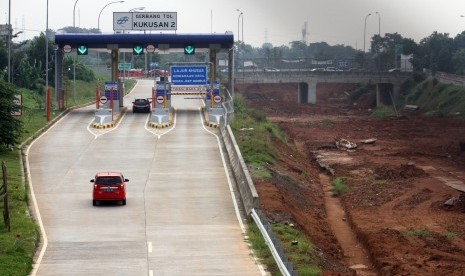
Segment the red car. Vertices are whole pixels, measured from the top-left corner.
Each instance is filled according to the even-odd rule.
[[[90,182],[94,183],[93,192],[93,205],[96,206],[99,201],[121,201],[122,205],[126,205],[126,187],[125,182],[129,182],[129,179],[125,179],[122,173],[118,172],[100,172],[95,175],[95,178],[90,180]]]

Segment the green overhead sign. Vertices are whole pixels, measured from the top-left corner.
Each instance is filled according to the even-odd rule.
[[[131,63],[119,63],[118,66],[118,70],[121,71],[129,71],[131,68]]]
[[[142,45],[134,45],[133,48],[133,55],[143,55],[144,53],[143,49],[144,51],[144,49]]]
[[[77,54],[80,55],[87,55],[88,53],[88,49],[87,45],[78,45],[77,50]]]
[[[191,44],[187,44],[189,45],[185,45],[184,50],[184,54],[187,55],[194,55],[195,53],[195,46]]]

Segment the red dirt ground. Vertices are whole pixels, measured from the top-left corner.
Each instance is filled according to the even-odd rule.
[[[260,207],[272,222],[293,222],[308,235],[318,250],[325,275],[465,275],[465,194],[445,184],[447,183],[465,186],[465,121],[451,118],[428,117],[417,111],[401,111],[400,117],[377,119],[371,116],[374,100],[373,94],[364,97],[356,104],[350,104],[344,91],[351,91],[356,85],[324,84],[317,87],[318,104],[297,104],[297,84],[269,85],[237,85],[236,92],[244,96],[249,106],[266,112],[268,118],[278,124],[287,134],[289,147],[274,141],[282,153],[278,165],[273,167],[273,179],[254,179],[260,199]],[[326,188],[319,174],[331,179],[342,176],[350,190],[338,197],[340,205],[345,213],[341,219],[349,225],[368,260],[366,271],[349,268],[360,263],[347,249],[348,243],[341,228],[328,218]],[[344,138],[359,145],[353,152],[336,149],[334,141],[339,138]],[[378,139],[372,144],[363,144],[359,141],[370,138]],[[290,175],[300,183],[295,183],[282,175]],[[449,199],[456,200],[451,206],[444,203]],[[330,169],[322,169],[319,163]]]

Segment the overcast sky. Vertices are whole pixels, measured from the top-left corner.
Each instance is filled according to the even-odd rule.
[[[359,49],[363,49],[365,18],[371,12],[366,22],[366,46],[368,50],[370,37],[377,33],[380,24],[381,34],[398,32],[404,37],[411,38],[418,42],[435,31],[448,34],[452,37],[465,30],[465,10],[465,0],[279,0],[173,0],[167,1],[145,0],[125,0],[124,3],[111,4],[103,10],[100,20],[100,28],[105,33],[113,32],[112,12],[124,12],[139,7],[145,7],[148,12],[177,12],[178,33],[223,33],[231,30],[237,37],[239,9],[243,12],[244,31],[243,36],[245,43],[260,47],[266,40],[275,46],[288,45],[290,41],[301,40],[304,22],[308,22],[308,42],[316,42],[325,41],[332,45],[337,44],[349,45]],[[46,0],[11,0],[11,22],[16,33],[25,28],[25,34],[18,37],[19,40],[32,38],[46,29]],[[76,7],[76,26],[84,28],[97,28],[99,13],[105,5],[116,0],[78,0]],[[73,7],[76,0],[49,0],[49,28],[54,30],[73,25]],[[0,23],[8,21],[8,0],[0,0]],[[240,36],[242,39],[242,25],[240,25]]]

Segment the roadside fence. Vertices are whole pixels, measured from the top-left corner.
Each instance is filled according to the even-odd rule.
[[[2,161],[2,169],[3,179],[2,184],[0,187],[0,200],[3,200],[4,204],[3,217],[4,223],[8,232],[10,232],[10,217],[8,200],[7,181],[7,171],[6,166],[4,161]]]

